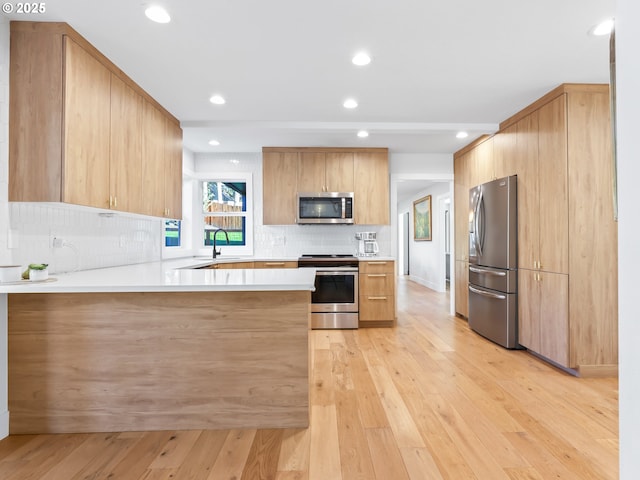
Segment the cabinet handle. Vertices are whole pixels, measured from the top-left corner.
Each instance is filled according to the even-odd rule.
[[[110,194],[109,199],[109,208],[112,208],[113,204],[112,196]]]
[[[114,208],[117,208],[117,196],[114,196]]]
[[[368,277],[384,277],[387,275],[385,274],[367,274]]]
[[[387,300],[387,297],[385,296],[370,296],[366,298],[369,300]]]
[[[366,263],[369,265],[385,265],[388,263],[385,261],[370,261]]]
[[[282,266],[286,264],[283,262],[265,262],[264,266]]]

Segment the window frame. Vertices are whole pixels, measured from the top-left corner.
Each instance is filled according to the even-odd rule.
[[[221,256],[253,256],[254,248],[254,201],[253,176],[251,172],[222,172],[218,174],[197,174],[197,186],[194,190],[198,200],[194,202],[194,208],[197,204],[197,211],[194,211],[193,218],[193,232],[194,250],[198,256],[208,256],[212,255],[212,247],[203,245],[204,242],[205,216],[241,216],[245,217],[245,245],[222,245],[218,248],[222,249]],[[202,182],[242,182],[246,184],[246,212],[213,212],[212,215],[207,215],[203,210],[202,205],[203,191]]]

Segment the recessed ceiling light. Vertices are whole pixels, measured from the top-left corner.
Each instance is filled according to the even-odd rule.
[[[210,146],[216,146],[220,145],[220,142],[214,139],[213,139],[208,142]]]
[[[229,162],[233,164],[238,164],[241,162],[237,159],[230,159]]]
[[[348,109],[353,109],[357,107],[358,105],[358,104],[355,99],[351,99],[351,98],[344,101],[343,106]]]
[[[614,26],[614,19],[610,18],[593,27],[589,32],[591,35],[598,36],[602,36],[610,34]]]
[[[363,52],[359,52],[352,58],[352,62],[354,65],[361,66],[367,65],[371,62],[371,58],[370,57],[367,53]]]
[[[145,15],[151,20],[157,23],[169,23],[171,19],[168,13],[164,8],[160,6],[155,5],[148,7],[145,11]]]
[[[468,137],[468,133],[465,131],[461,131],[456,134],[456,138],[461,139],[467,138]]]
[[[368,132],[364,130],[361,130],[357,132],[357,136],[361,138],[365,138],[369,136],[369,134]]]
[[[209,99],[211,103],[218,105],[221,105],[226,103],[226,101],[222,96],[218,95],[214,95]]]

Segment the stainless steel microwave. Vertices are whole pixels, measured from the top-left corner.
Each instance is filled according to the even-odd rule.
[[[304,192],[297,195],[297,224],[353,224],[353,206],[354,192]]]

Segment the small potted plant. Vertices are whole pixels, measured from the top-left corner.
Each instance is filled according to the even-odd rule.
[[[43,281],[48,279],[48,264],[29,264],[27,271],[25,273],[30,281]],[[23,273],[23,278],[25,276]]]

